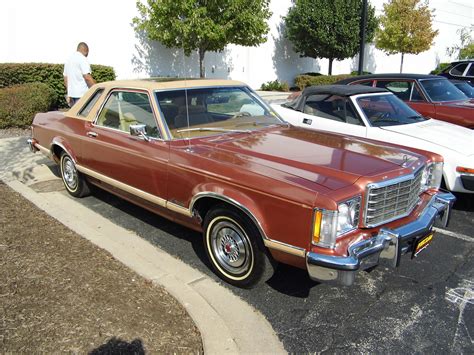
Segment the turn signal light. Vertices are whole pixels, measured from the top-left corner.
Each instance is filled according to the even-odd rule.
[[[463,167],[458,166],[456,169],[457,172],[462,173],[474,174],[474,170],[473,168],[469,168]]]

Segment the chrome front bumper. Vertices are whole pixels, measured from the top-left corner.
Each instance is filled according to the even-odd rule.
[[[450,192],[440,192],[434,195],[415,221],[411,222],[394,229],[382,228],[376,236],[349,246],[348,256],[331,256],[307,251],[306,258],[307,269],[311,279],[320,282],[333,282],[348,286],[353,284],[357,271],[367,269],[377,265],[382,262],[392,267],[398,267],[402,255],[413,251],[414,246],[418,238],[426,236],[431,232],[434,225],[444,227],[448,226],[451,209],[456,199]]]

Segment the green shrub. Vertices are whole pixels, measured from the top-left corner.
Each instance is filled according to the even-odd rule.
[[[278,80],[273,80],[275,81],[271,81],[262,84],[260,90],[265,91],[281,91],[285,92],[289,91],[289,85],[285,82],[281,82]]]
[[[437,67],[433,70],[430,73],[430,74],[437,75],[439,74],[451,64],[449,63],[439,63]]]
[[[57,100],[57,94],[49,85],[42,83],[26,83],[28,84],[16,85],[0,89],[0,129],[14,127],[25,128],[30,126],[36,113],[41,112],[45,112],[51,109]]]
[[[57,100],[54,105],[58,107],[68,107],[65,100],[66,90],[64,86],[63,72],[64,64],[32,63],[0,63],[0,88],[3,88],[26,83],[39,82],[47,84],[56,92]],[[93,78],[98,82],[109,81],[115,79],[115,74],[112,67],[100,65],[91,65],[92,73]]]
[[[351,75],[354,76],[360,75],[358,73],[358,72],[359,71],[351,71]],[[372,74],[372,73],[367,71],[363,71],[361,75],[365,75]]]
[[[308,86],[321,85],[329,85],[341,80],[345,79],[352,76],[349,74],[342,74],[340,75],[324,75],[318,76],[302,75],[298,75],[295,79],[295,84],[302,90]]]

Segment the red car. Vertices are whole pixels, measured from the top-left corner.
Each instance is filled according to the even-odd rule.
[[[32,127],[32,137],[28,142],[32,151],[41,151],[58,163],[65,188],[73,196],[80,197],[89,194],[91,184],[100,187],[176,222],[203,233],[204,246],[214,271],[225,281],[241,287],[248,287],[271,276],[276,263],[280,262],[307,269],[311,278],[318,281],[337,281],[346,285],[353,284],[357,271],[376,266],[382,259],[397,267],[403,254],[416,255],[432,241],[433,223],[447,224],[454,196],[438,190],[442,172],[442,156],[422,151],[411,151],[362,139],[292,127],[284,121],[250,89],[241,82],[194,80],[165,82],[143,81],[120,81],[97,84],[67,112],[51,112],[36,115]]]
[[[388,89],[425,117],[429,117],[474,129],[474,102],[446,78],[434,75],[412,74],[374,74],[354,77],[342,80],[336,83],[347,85],[359,84]]]

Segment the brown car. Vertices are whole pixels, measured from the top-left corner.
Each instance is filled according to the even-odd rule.
[[[429,117],[474,129],[474,101],[468,97],[452,83],[444,77],[434,75],[412,74],[375,74],[354,77],[342,80],[335,84],[351,85],[358,84],[388,89],[404,101],[415,110],[425,117]]]
[[[438,190],[442,168],[442,158],[432,152],[403,150],[393,145],[384,145],[368,140],[292,127],[284,121],[248,87],[237,81],[188,80],[164,82],[144,81],[119,81],[97,84],[66,113],[54,112],[39,114],[34,118],[30,148],[34,151],[41,151],[59,163],[64,186],[71,195],[81,197],[89,193],[91,184],[100,187],[176,222],[203,233],[204,245],[212,267],[221,278],[239,287],[248,287],[271,276],[276,263],[280,262],[307,269],[311,278],[318,281],[336,281],[348,285],[353,283],[356,272],[377,265],[382,258],[393,266],[398,266],[402,254],[416,255],[431,242],[434,222],[446,225],[454,196]]]

